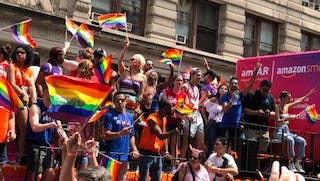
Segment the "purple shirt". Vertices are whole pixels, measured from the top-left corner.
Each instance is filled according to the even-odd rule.
[[[48,63],[43,64],[40,69],[40,71],[47,73],[49,75],[63,75],[62,69],[60,67],[52,65],[53,64],[46,62]]]

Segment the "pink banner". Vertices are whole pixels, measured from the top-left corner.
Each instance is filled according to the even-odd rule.
[[[281,91],[285,90],[290,92],[292,96],[292,101],[307,94],[310,89],[317,86],[317,92],[300,104],[289,110],[289,114],[296,114],[304,110],[308,105],[315,104],[317,112],[320,113],[320,51],[309,52],[275,55],[271,56],[251,57],[238,60],[236,70],[236,74],[239,80],[240,89],[244,87],[248,82],[252,74],[257,61],[259,61],[263,64],[258,72],[258,75],[253,87],[255,90],[259,85],[260,81],[266,78],[272,81],[272,85],[271,92],[275,98],[278,104],[280,100],[279,96]],[[300,130],[305,134],[308,132],[315,132],[320,133],[319,114],[318,119],[314,125],[309,124],[305,113],[302,113],[297,119],[290,122],[289,129]],[[309,145],[310,140],[307,140]]]

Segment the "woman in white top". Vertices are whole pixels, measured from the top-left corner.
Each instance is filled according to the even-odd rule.
[[[207,119],[206,116],[204,119],[206,122],[205,138],[206,142],[207,152],[207,157],[211,154],[213,149],[213,145],[217,137],[218,137],[222,134],[219,134],[219,126],[222,120],[223,114],[223,110],[221,101],[221,97],[227,93],[228,93],[228,86],[225,84],[223,84],[219,86],[217,95],[207,100],[204,104],[204,106],[209,115]]]

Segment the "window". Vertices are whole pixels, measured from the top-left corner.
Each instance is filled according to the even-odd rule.
[[[301,45],[301,51],[307,51],[316,50],[320,50],[320,36],[315,35],[307,32],[302,32],[302,37],[300,47]]]
[[[244,43],[244,57],[257,56],[276,54],[277,52],[277,35],[278,33],[277,28],[278,28],[276,23],[257,17],[249,15],[247,15],[246,18]]]
[[[132,28],[131,33],[139,35],[144,35],[145,12],[147,0],[92,0],[92,12],[103,14],[119,12],[124,13],[125,11],[127,18],[127,22],[132,24]]]
[[[190,0],[178,0],[177,11],[176,33],[183,36],[187,37],[186,46],[209,52],[216,53],[217,47],[218,20],[219,5],[206,1]]]

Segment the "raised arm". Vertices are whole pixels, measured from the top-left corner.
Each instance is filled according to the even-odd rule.
[[[251,88],[256,78],[258,70],[260,69],[262,64],[259,62],[257,62],[256,66],[253,72],[253,74],[249,81],[249,82],[245,87],[242,92],[243,97],[245,97],[247,95]]]
[[[121,75],[123,72],[124,72],[126,68],[123,61],[125,55],[130,44],[129,38],[127,37],[126,37],[124,46],[122,50],[121,51],[121,52],[118,63],[118,69]]]
[[[149,121],[149,124],[151,132],[155,134],[158,138],[162,140],[167,138],[174,134],[179,134],[180,132],[178,128],[172,130],[168,132],[163,133],[160,127],[153,121]]]
[[[285,105],[286,107],[287,105],[288,109],[295,106],[299,104],[309,97],[316,92],[316,87],[315,87],[311,89],[310,89],[308,93],[305,95],[297,99],[293,102],[289,103]]]

